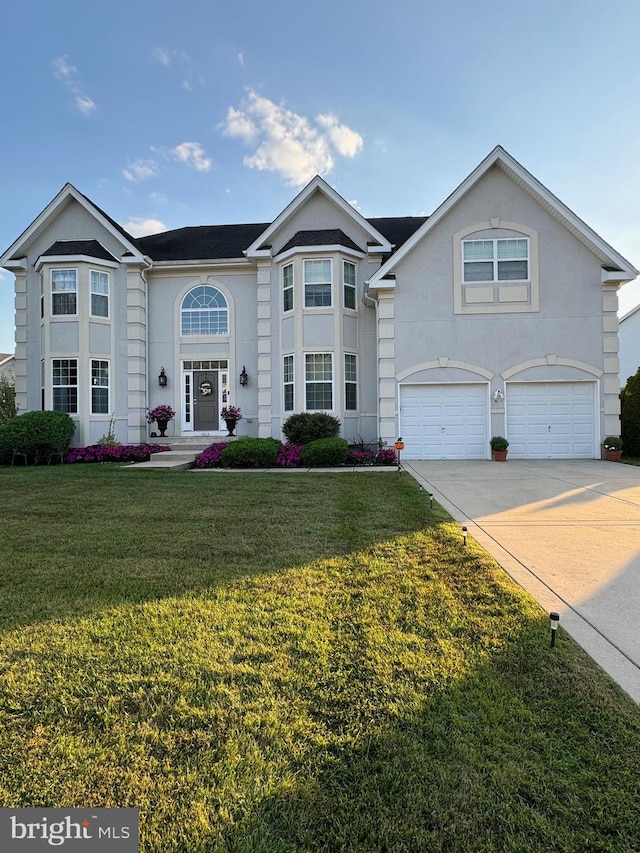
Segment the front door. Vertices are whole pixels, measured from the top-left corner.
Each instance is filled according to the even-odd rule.
[[[219,429],[218,371],[206,370],[204,371],[194,371],[193,375],[194,387],[194,430],[205,432],[215,431]]]

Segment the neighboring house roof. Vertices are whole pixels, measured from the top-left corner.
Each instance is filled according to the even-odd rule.
[[[308,230],[298,231],[291,239],[277,254],[280,254],[296,247],[315,246],[332,246],[339,245],[344,247],[353,249],[359,252],[363,252],[363,249],[359,246],[340,229],[325,229],[323,230]]]
[[[7,360],[13,358],[13,354],[0,353],[0,367]]]
[[[57,241],[45,251],[41,257],[70,256],[83,256],[112,261],[118,260],[97,240],[70,240],[68,241]]]
[[[443,218],[493,166],[498,166],[522,188],[527,192],[555,219],[565,227],[584,245],[598,257],[609,280],[620,282],[632,280],[638,275],[638,270],[606,242],[500,146],[496,147],[437,209],[374,274],[368,283],[373,290],[382,279],[387,279],[396,266]]]

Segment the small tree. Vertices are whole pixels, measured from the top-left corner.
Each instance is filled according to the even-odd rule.
[[[629,377],[625,387],[621,393],[621,434],[625,457],[640,457],[640,367],[634,376]]]
[[[16,404],[16,399],[15,384],[5,377],[0,378],[0,424],[6,423],[15,417],[17,413]]]

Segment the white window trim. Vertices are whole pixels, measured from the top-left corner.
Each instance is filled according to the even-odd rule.
[[[91,416],[109,417],[111,409],[111,366],[110,359],[104,358],[98,358],[92,357],[89,361],[89,407]],[[94,387],[107,388],[107,412],[95,412],[93,408],[93,396],[92,391]],[[98,385],[94,386],[93,381],[93,362],[106,362],[107,366],[107,385]]]
[[[105,321],[110,319],[111,313],[111,275],[109,271],[95,268],[90,268],[89,273],[89,315],[93,318]],[[93,297],[94,293],[93,288],[93,273],[107,276],[107,294],[95,293],[96,296],[106,297],[107,303],[107,315],[93,314]]]
[[[322,351],[304,352],[303,368],[304,388],[305,411],[312,412],[334,412],[336,408],[335,383],[335,354],[332,352]],[[330,356],[331,360],[331,395],[332,403],[331,408],[314,409],[309,407],[307,397],[307,384],[310,382],[315,384],[321,381],[324,383],[329,380],[307,380],[307,374],[306,369],[308,356],[313,356],[315,355]]]
[[[343,353],[344,384],[344,412],[357,412],[358,410],[359,385],[358,378],[358,366],[359,362],[357,353]],[[355,408],[349,409],[347,407],[347,385],[351,385],[355,386],[356,400],[356,404]],[[355,372],[356,376],[355,380],[348,380],[347,377],[346,363],[347,357],[351,357],[355,359]]]
[[[333,259],[329,257],[315,257],[313,258],[304,258],[302,262],[302,278],[303,300],[303,308],[307,311],[327,311],[333,309],[334,305],[334,266]],[[311,286],[319,284],[329,284],[330,288],[330,303],[327,305],[307,305],[306,293],[307,283],[305,273],[307,263],[312,263],[318,261],[328,261],[330,265],[331,276],[329,282],[309,282],[308,284]]]
[[[218,341],[230,338],[230,330],[232,327],[231,303],[228,292],[216,283],[206,282],[196,282],[190,284],[183,292],[178,301],[178,321],[179,337],[184,339],[189,342],[197,343],[201,341],[207,341],[214,339]],[[215,309],[221,311],[226,310],[227,320],[227,328],[226,332],[202,333],[203,332],[189,333],[183,333],[183,312],[199,310],[195,309],[183,308],[183,304],[186,298],[191,292],[201,286],[210,287],[220,293],[223,297],[226,303],[226,309]]]
[[[352,311],[357,311],[357,266],[354,262],[343,259],[342,262],[342,305],[345,310]],[[355,281],[353,285],[346,283],[345,270],[347,265],[354,267],[354,275]],[[354,306],[352,307],[346,305],[346,289],[353,290],[354,302]]]
[[[465,285],[499,283],[501,284],[509,282],[525,282],[530,281],[530,256],[531,252],[530,239],[524,236],[518,237],[487,237],[463,239],[460,245],[460,249],[462,253],[462,262],[463,280]],[[527,245],[527,254],[526,258],[498,258],[498,243],[507,241],[509,240],[525,240]],[[527,265],[527,277],[520,279],[500,279],[498,275],[499,267],[499,263],[513,261],[526,261]],[[464,257],[464,245],[477,242],[491,242],[493,245],[493,254],[492,258],[467,260]],[[492,263],[493,276],[491,279],[467,280],[464,275],[466,263]]]
[[[282,266],[282,308],[284,314],[288,314],[295,309],[295,272],[293,261]],[[291,268],[291,285],[285,285],[285,270]],[[285,294],[290,291],[291,293],[291,308],[285,308]]]
[[[282,374],[283,378],[282,387],[282,411],[287,415],[295,411],[296,390],[295,373],[295,355],[291,353],[283,355],[282,360]],[[292,380],[289,382],[285,381],[285,361],[287,358],[291,358],[292,370]],[[285,391],[287,386],[291,386],[293,391],[292,398],[292,409],[285,409],[285,402],[286,396]]]
[[[77,317],[79,314],[79,269],[76,267],[55,267],[50,269],[49,273],[50,307],[50,318],[63,318]],[[53,307],[54,303],[53,278],[53,274],[56,272],[68,272],[74,270],[76,279],[75,286],[76,284],[75,295],[76,311],[72,314],[62,314],[54,313]],[[66,293],[71,291],[62,291]]]
[[[453,237],[453,262],[454,314],[483,314],[538,313],[540,302],[539,288],[538,231],[520,223],[493,218],[475,223],[460,230]],[[515,233],[508,235],[500,235],[499,239],[525,237],[529,238],[529,280],[467,283],[463,279],[463,251],[461,242],[472,239],[485,239],[480,232],[488,232],[496,229]],[[475,288],[482,285],[504,290],[493,302],[484,304],[465,304],[464,292],[467,287]],[[509,298],[509,289],[521,289],[525,287],[529,289],[528,300],[522,301]],[[487,234],[486,239],[493,239]]]
[[[51,400],[51,409],[58,411],[54,407],[54,388],[76,388],[76,410],[72,412],[68,412],[69,415],[78,415],[79,411],[80,395],[79,391],[80,387],[80,363],[78,357],[74,356],[57,356],[50,359],[50,378]],[[76,364],[76,385],[54,385],[54,363],[57,361],[74,361]],[[63,315],[67,317],[72,315]]]

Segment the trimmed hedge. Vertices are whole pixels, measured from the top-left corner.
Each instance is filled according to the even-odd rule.
[[[632,458],[640,457],[640,367],[634,376],[629,377],[625,386],[620,395],[621,403],[621,435],[623,442],[623,452],[625,457]]]
[[[304,445],[318,439],[337,437],[339,434],[341,423],[338,418],[324,413],[314,413],[304,412],[291,415],[283,424],[282,431],[289,442],[293,444]]]
[[[47,462],[52,454],[65,453],[75,432],[75,423],[68,414],[56,411],[32,411],[19,415],[0,427],[0,463],[9,464],[15,451],[26,455],[28,462],[36,464]]]
[[[275,467],[278,454],[281,448],[281,442],[273,438],[242,438],[228,444],[220,454],[221,467],[244,468]]]
[[[336,466],[344,464],[347,457],[348,447],[348,443],[345,439],[335,437],[319,439],[311,442],[303,446],[300,458],[300,466],[311,467]]]

